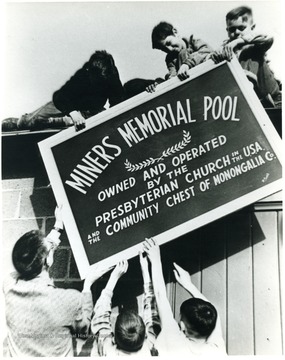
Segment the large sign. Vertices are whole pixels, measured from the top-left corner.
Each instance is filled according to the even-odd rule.
[[[76,133],[72,127],[38,143],[57,202],[64,205],[64,222],[81,277],[84,277],[89,267],[98,262],[105,262],[108,266],[123,258],[129,258],[136,255],[146,237],[155,237],[160,244],[164,243],[261,199],[281,189],[281,141],[250,85],[237,61],[215,65],[206,62],[190,71],[190,79],[182,82],[176,78],[160,85],[155,93],[151,94],[145,92],[89,119],[85,130]]]

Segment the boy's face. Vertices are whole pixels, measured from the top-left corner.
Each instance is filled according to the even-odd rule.
[[[160,50],[164,51],[162,52],[170,53],[174,52],[179,53],[181,50],[186,48],[186,44],[182,38],[178,35],[175,29],[174,29],[172,35],[169,35],[164,39],[160,41]]]
[[[246,15],[244,15],[237,18],[238,19],[228,20],[227,23],[227,28],[228,36],[230,40],[234,40],[240,37],[242,33],[245,33],[249,31],[253,30],[254,26],[252,18]]]

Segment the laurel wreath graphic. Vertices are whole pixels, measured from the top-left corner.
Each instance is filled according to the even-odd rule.
[[[174,155],[175,153],[180,151],[185,147],[191,142],[191,137],[190,132],[183,130],[183,140],[173,146],[170,147],[162,152],[161,156],[157,158],[153,158],[151,157],[143,161],[136,164],[132,164],[127,158],[124,164],[127,170],[128,171],[132,172],[137,171],[152,165],[156,163],[164,160],[164,158]]]

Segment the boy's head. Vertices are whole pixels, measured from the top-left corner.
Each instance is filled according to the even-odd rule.
[[[13,250],[12,255],[12,260],[15,268],[19,274],[21,279],[27,280],[31,280],[37,276],[42,272],[43,268],[47,263],[47,258],[49,254],[49,248],[45,240],[44,236],[41,232],[37,230],[33,230],[24,234],[16,243]]]
[[[161,22],[156,26],[155,26],[152,32],[152,45],[153,49],[158,49],[164,52],[169,53],[175,52],[179,53],[181,50],[186,48],[186,44],[184,40],[179,36],[177,30],[170,24],[166,22]]]
[[[128,310],[119,314],[116,321],[115,328],[115,341],[118,348],[124,351],[129,352],[135,352],[141,349],[143,345],[145,338],[145,325],[142,319],[135,311]]]
[[[110,80],[113,76],[118,74],[117,68],[116,68],[114,60],[112,56],[104,50],[100,51],[96,51],[90,58],[87,64],[87,69],[90,73],[91,79],[93,78],[97,80],[99,78],[106,80]]]
[[[210,335],[214,329],[216,324],[217,318],[217,312],[214,306],[210,303],[198,298],[190,298],[182,303],[180,308],[181,324],[180,322],[181,328],[187,337],[192,338],[203,338],[207,339]]]
[[[245,6],[241,6],[234,9],[227,13],[226,18],[226,22],[228,35],[230,40],[234,40],[240,37],[241,33],[248,30],[253,30],[255,26],[254,22],[253,24],[253,19],[252,12],[251,8]]]

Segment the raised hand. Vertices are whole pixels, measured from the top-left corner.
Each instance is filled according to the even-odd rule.
[[[182,286],[185,288],[192,284],[191,278],[190,274],[181,267],[175,263],[173,263],[174,267],[175,267],[174,272],[175,277],[177,282]]]
[[[90,289],[90,288],[95,281],[96,281],[106,273],[110,270],[111,270],[113,266],[105,267],[99,264],[95,264],[95,265],[91,267],[85,279],[84,286],[84,288],[85,290]]]
[[[126,260],[121,260],[116,266],[112,272],[111,277],[118,280],[119,278],[127,272],[128,266],[128,261]]]
[[[143,248],[145,252],[146,252],[148,257],[152,264],[153,262],[159,261],[160,263],[160,250],[159,246],[156,241],[153,238],[147,239],[147,237],[143,244]]]

